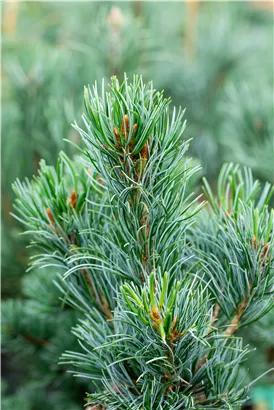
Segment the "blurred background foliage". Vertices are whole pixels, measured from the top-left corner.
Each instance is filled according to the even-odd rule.
[[[60,307],[57,290],[52,283],[54,272],[34,272],[25,274],[29,258],[24,237],[18,236],[20,229],[10,215],[13,198],[11,183],[17,178],[30,177],[37,172],[40,159],[44,158],[48,164],[55,164],[58,153],[61,149],[73,156],[75,149],[63,139],[79,144],[79,137],[70,124],[75,120],[80,122],[83,109],[83,86],[114,75],[122,79],[125,71],[130,78],[135,73],[141,73],[146,81],[153,79],[156,88],[165,89],[166,95],[171,96],[174,105],[186,107],[187,127],[184,138],[193,138],[191,155],[203,165],[203,172],[214,184],[219,168],[224,161],[233,161],[250,166],[261,181],[273,180],[273,2],[98,2],[6,2],[2,3],[2,189],[2,271],[3,377],[3,408],[8,410],[81,409],[83,402],[84,392],[90,388],[90,383],[77,382],[57,364],[62,351],[73,348],[74,340],[69,331],[77,319],[75,314]],[[273,311],[244,335],[246,342],[257,348],[250,359],[248,377],[255,378],[268,369],[273,358]],[[268,374],[259,383],[271,384],[271,378]],[[265,409],[274,408],[265,399]],[[48,310],[44,312],[43,301],[47,301]]]

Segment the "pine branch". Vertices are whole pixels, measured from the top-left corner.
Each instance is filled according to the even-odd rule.
[[[244,401],[245,390],[239,387],[238,369],[248,352],[242,345],[242,340],[233,336],[237,329],[257,319],[268,311],[273,304],[269,296],[273,288],[272,266],[273,216],[267,209],[273,190],[268,183],[262,191],[249,170],[229,164],[221,170],[215,198],[207,181],[204,181],[208,208],[191,194],[186,194],[190,178],[198,171],[185,156],[189,144],[181,140],[184,127],[182,110],[169,112],[170,101],[136,75],[131,83],[126,79],[120,84],[116,77],[112,78],[108,91],[99,93],[96,85],[85,90],[85,131],[76,125],[85,146],[78,164],[62,154],[55,170],[43,164],[39,176],[31,183],[15,183],[17,218],[27,226],[33,238],[33,245],[42,252],[34,258],[34,266],[49,265],[64,271],[63,283],[56,281],[65,303],[79,310],[84,315],[73,331],[83,350],[79,352],[68,351],[62,355],[61,364],[68,364],[78,368],[77,375],[98,380],[98,385],[89,396],[89,405],[96,408],[140,410],[144,408],[167,410],[171,408],[236,408]]]

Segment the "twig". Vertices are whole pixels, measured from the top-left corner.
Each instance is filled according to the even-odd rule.
[[[83,275],[88,286],[93,297],[93,298],[101,312],[104,313],[107,318],[107,319],[112,320],[113,318],[113,316],[108,303],[106,299],[103,294],[100,294],[100,297],[101,301],[99,300],[94,289],[93,284],[88,273],[86,269],[82,269]]]
[[[247,305],[247,301],[246,300],[242,302],[241,302],[237,310],[237,311],[229,325],[227,327],[223,334],[224,335],[228,336],[232,336],[233,334],[238,328],[240,320]],[[208,357],[208,353],[202,357],[198,363],[195,370],[196,374],[205,363]],[[215,321],[218,316],[216,318],[216,314],[218,314],[219,316],[220,308],[218,304],[216,304],[213,315],[213,318],[211,324]]]
[[[240,303],[240,304],[237,311],[229,325],[227,327],[223,334],[228,336],[232,336],[233,334],[238,328],[240,320],[244,312],[247,305],[247,301],[245,300]]]

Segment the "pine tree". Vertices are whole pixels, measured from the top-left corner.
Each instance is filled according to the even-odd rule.
[[[240,366],[252,353],[235,332],[264,316],[273,306],[271,295],[273,287],[273,212],[267,208],[274,189],[268,183],[263,188],[254,180],[250,169],[228,164],[221,169],[215,198],[208,182],[204,179],[205,202],[193,192],[192,182],[199,169],[186,155],[190,141],[181,140],[185,125],[182,109],[170,111],[170,99],[164,98],[163,93],[155,91],[152,83],[144,84],[141,77],[135,76],[131,84],[126,78],[121,84],[114,76],[107,91],[99,92],[97,86],[85,89],[85,103],[86,113],[83,117],[84,129],[75,124],[75,129],[80,133],[83,144],[79,158],[71,161],[62,152],[54,169],[42,162],[39,175],[31,181],[15,181],[14,190],[16,195],[15,216],[23,224],[34,248],[33,267],[52,268],[56,273],[55,284],[62,294],[64,309],[76,309],[80,318],[72,332],[80,345],[79,349],[69,350],[62,355],[61,364],[76,367],[76,375],[90,380],[88,397],[90,409],[235,409],[239,409],[246,398],[249,386],[239,377]]]

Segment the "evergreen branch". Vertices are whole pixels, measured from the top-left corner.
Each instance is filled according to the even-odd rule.
[[[81,352],[66,351],[61,358],[61,364],[69,364],[79,369],[76,376],[97,380],[98,384],[89,396],[89,407],[105,409],[149,409],[238,408],[243,403],[246,390],[239,387],[239,368],[249,350],[242,347],[242,339],[233,336],[236,330],[256,320],[267,312],[274,303],[270,296],[273,292],[273,214],[267,206],[274,191],[268,183],[261,192],[258,181],[254,181],[250,170],[229,164],[223,167],[220,173],[215,197],[208,182],[204,179],[204,191],[209,206],[189,192],[189,181],[198,170],[185,156],[189,143],[181,140],[185,125],[182,110],[170,112],[170,100],[164,98],[163,92],[154,91],[152,83],[144,84],[141,77],[135,76],[131,84],[126,78],[121,84],[114,76],[107,91],[98,92],[97,85],[85,89],[85,101],[86,113],[83,118],[86,131],[76,125],[85,146],[78,161],[72,161],[62,153],[56,170],[42,163],[40,172],[33,182],[15,183],[17,218],[28,227],[27,233],[33,237],[32,245],[41,252],[33,257],[33,266],[51,266],[64,270],[63,281],[55,281],[62,293],[64,303],[79,310],[83,316],[73,331],[80,344]]]

